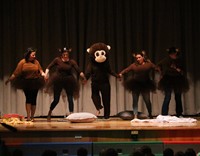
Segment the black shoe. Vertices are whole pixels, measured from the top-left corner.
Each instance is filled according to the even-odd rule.
[[[153,119],[153,116],[151,115],[149,115],[149,119]]]
[[[104,116],[104,119],[109,119],[109,116]]]

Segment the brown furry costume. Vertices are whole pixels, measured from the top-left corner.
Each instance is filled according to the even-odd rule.
[[[85,73],[86,79],[89,79],[91,76],[92,99],[95,106],[98,111],[104,107],[104,117],[105,119],[109,118],[110,114],[110,87],[109,76],[110,74],[116,77],[118,77],[118,75],[114,72],[111,70],[109,62],[109,53],[110,47],[103,43],[95,43],[88,49],[89,57],[90,58],[89,63],[87,67],[86,74]],[[103,105],[102,107],[100,94],[101,92]]]

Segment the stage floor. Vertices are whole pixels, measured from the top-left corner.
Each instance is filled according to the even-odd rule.
[[[169,124],[158,124],[150,125],[147,123],[142,124],[137,123],[131,124],[131,120],[123,120],[116,117],[112,117],[107,120],[98,118],[96,121],[89,123],[72,123],[62,118],[52,118],[52,122],[47,122],[46,118],[35,118],[35,121],[30,123],[12,125],[17,129],[17,132],[12,132],[7,129],[1,125],[0,130],[1,139],[9,144],[15,142],[15,143],[22,142],[99,142],[122,141],[200,141],[200,117],[191,117],[197,119],[196,123],[181,125],[177,124],[173,125]]]
[[[36,118],[35,117],[34,122],[28,122],[21,124],[10,124],[14,126],[13,127],[17,128],[18,131],[69,131],[76,131],[85,130],[89,131],[104,130],[178,130],[195,129],[199,130],[200,128],[200,117],[192,117],[193,119],[197,119],[197,123],[191,123],[178,125],[176,122],[176,124],[167,126],[168,125],[167,123],[163,124],[158,124],[150,125],[146,124],[146,126],[141,124],[134,124],[136,125],[131,124],[131,120],[123,120],[120,118],[116,117],[112,117],[108,119],[98,118],[95,121],[87,123],[75,123],[71,122],[66,119],[59,117],[55,117],[51,119],[51,122],[47,122],[47,118]],[[6,130],[5,128],[1,126],[0,129],[1,132]],[[187,117],[185,118],[189,118],[191,117]]]

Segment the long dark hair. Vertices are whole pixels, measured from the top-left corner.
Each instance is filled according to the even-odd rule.
[[[151,61],[148,57],[145,51],[143,49],[142,51],[133,53],[132,55],[134,58],[136,64],[137,64],[136,57],[136,55],[140,55],[144,58],[144,62],[151,62]]]
[[[31,53],[34,52],[38,51],[34,48],[32,47],[28,47],[30,48],[27,48],[26,52],[24,53],[24,57],[27,62],[29,58]]]

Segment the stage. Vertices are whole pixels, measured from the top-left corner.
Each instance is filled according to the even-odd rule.
[[[89,123],[72,123],[62,118],[52,118],[52,122],[47,122],[46,118],[35,118],[35,121],[33,122],[22,124],[17,124],[13,125],[17,130],[17,132],[13,133],[1,126],[0,127],[0,132],[2,139],[8,143],[12,143],[13,141],[18,142],[64,142],[68,141],[71,142],[81,142],[115,141],[177,141],[200,141],[200,122],[199,118],[195,118],[198,120],[195,124],[187,126],[171,126],[171,127],[159,125],[152,126],[140,126],[139,124],[131,125],[131,120],[123,120],[119,118],[115,117],[111,118],[107,120],[103,119],[97,119],[96,121]]]
[[[14,146],[23,144],[46,143],[61,143],[59,144],[68,143],[105,143],[121,143],[125,144],[130,143],[141,143],[139,142],[148,143],[150,142],[159,143],[163,150],[163,144],[193,144],[200,145],[200,121],[199,117],[193,117],[198,120],[196,123],[191,125],[171,126],[164,126],[160,125],[148,126],[140,126],[136,124],[132,125],[130,120],[123,120],[116,117],[112,117],[107,120],[98,118],[96,121],[89,123],[72,123],[62,118],[52,118],[52,122],[47,122],[46,118],[35,118],[35,121],[30,123],[13,125],[17,130],[17,132],[12,132],[7,129],[1,125],[0,128],[0,135],[5,144],[9,146]]]

